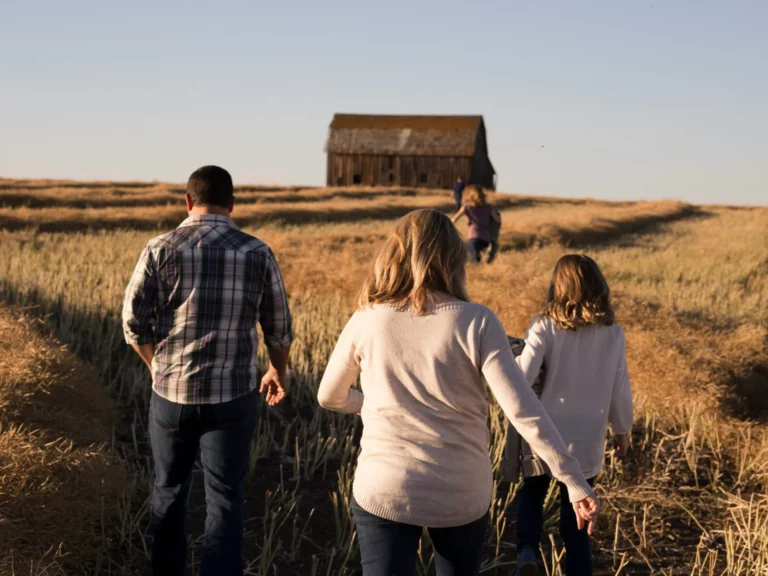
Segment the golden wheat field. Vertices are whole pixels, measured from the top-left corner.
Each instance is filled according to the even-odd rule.
[[[469,295],[497,312],[509,334],[521,336],[542,303],[552,267],[561,254],[575,250],[592,255],[604,270],[613,290],[618,319],[626,331],[636,414],[630,454],[624,461],[610,457],[596,487],[604,505],[594,542],[596,574],[768,575],[768,209],[689,205],[678,202],[606,202],[495,194],[490,200],[502,209],[501,253],[494,263],[469,266]],[[184,217],[182,187],[157,183],[0,180],[0,575],[147,574],[147,494],[152,478],[146,424],[150,383],[147,371],[123,342],[119,319],[123,291],[142,247],[153,236],[170,229]],[[248,186],[236,189],[235,223],[270,244],[280,264],[291,297],[296,337],[291,357],[292,384],[288,400],[277,408],[261,407],[247,487],[246,575],[359,575],[356,539],[348,504],[361,424],[358,418],[318,409],[315,397],[319,379],[371,259],[396,218],[415,208],[452,209],[449,191],[377,188],[307,189]],[[505,432],[499,407],[491,406],[491,451],[497,479],[482,575],[514,574],[514,496],[518,486],[503,482],[498,471]],[[198,471],[189,508],[190,562],[196,564],[205,510]],[[556,516],[549,514],[543,570],[549,575],[562,574]],[[420,549],[419,574],[432,574],[431,550],[426,536]]]

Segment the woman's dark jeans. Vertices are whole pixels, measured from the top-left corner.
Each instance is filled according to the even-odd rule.
[[[470,260],[473,262],[480,262],[480,254],[492,244],[487,241],[476,238],[470,238],[468,241],[468,248]],[[495,250],[494,253],[495,256]]]
[[[518,550],[526,546],[538,551],[543,531],[543,505],[552,480],[548,475],[525,477],[518,496],[517,528]],[[560,493],[560,533],[566,549],[565,562],[567,576],[591,576],[592,572],[590,540],[586,529],[578,530],[575,513],[570,502],[566,486],[558,482]],[[595,477],[587,480],[590,486],[594,485]]]
[[[150,436],[155,468],[155,481],[151,499],[152,565],[154,575],[181,576],[185,573],[187,541],[184,528],[192,471],[199,447],[203,469],[207,509],[200,570],[201,576],[241,576],[242,568],[244,482],[247,473],[250,448],[257,416],[257,394],[253,392],[229,402],[209,405],[183,405],[166,400],[153,392],[150,407]]]
[[[386,520],[365,511],[353,502],[352,507],[360,550],[363,570],[363,576],[411,576],[415,574],[418,546],[423,531],[423,527]],[[487,513],[482,518],[462,526],[446,528],[427,528],[434,550],[437,576],[477,576],[481,564],[489,517]]]

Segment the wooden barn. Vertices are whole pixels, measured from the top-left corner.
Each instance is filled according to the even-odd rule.
[[[326,149],[327,155],[327,186],[405,186],[439,188],[450,188],[459,175],[468,183],[495,189],[495,172],[488,155],[485,127],[482,116],[415,116],[336,114],[331,123]]]

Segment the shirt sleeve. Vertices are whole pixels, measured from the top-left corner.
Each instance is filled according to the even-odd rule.
[[[615,434],[630,434],[633,423],[633,403],[629,377],[626,359],[626,340],[623,331],[621,331],[620,357],[614,380],[613,388],[609,413],[609,419],[612,429]]]
[[[594,493],[584,477],[577,459],[570,454],[556,427],[540,402],[515,361],[504,330],[498,318],[492,313],[487,317],[480,341],[480,358],[482,374],[505,414],[519,433],[548,466],[553,476],[567,486],[571,503],[590,496],[594,497]]]
[[[283,348],[289,345],[293,340],[292,321],[289,308],[287,296],[281,273],[271,249],[268,253],[265,269],[265,280],[264,289],[259,306],[259,321],[263,332],[265,344],[269,349]]]
[[[525,346],[517,361],[520,368],[529,384],[532,386],[540,372],[547,350],[547,332],[545,324],[540,318],[536,318],[527,331],[524,338],[525,342]]]
[[[154,342],[154,327],[156,320],[157,290],[157,280],[156,269],[151,252],[148,245],[142,252],[126,290],[123,305],[122,316],[124,337],[128,344],[142,345]]]
[[[361,371],[355,342],[357,331],[356,327],[357,313],[349,321],[342,332],[330,358],[318,390],[318,401],[321,407],[344,413],[360,413],[363,405],[364,397],[363,393],[358,390],[352,388]]]

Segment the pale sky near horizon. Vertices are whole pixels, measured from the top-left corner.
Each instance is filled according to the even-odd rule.
[[[213,163],[228,168],[237,183],[321,185],[325,178],[324,142],[333,112],[424,114],[483,114],[487,126],[490,156],[499,175],[499,189],[508,192],[622,200],[676,198],[697,203],[768,204],[768,1],[654,0],[370,1],[134,2],[0,0],[0,177],[183,181],[198,165]]]

